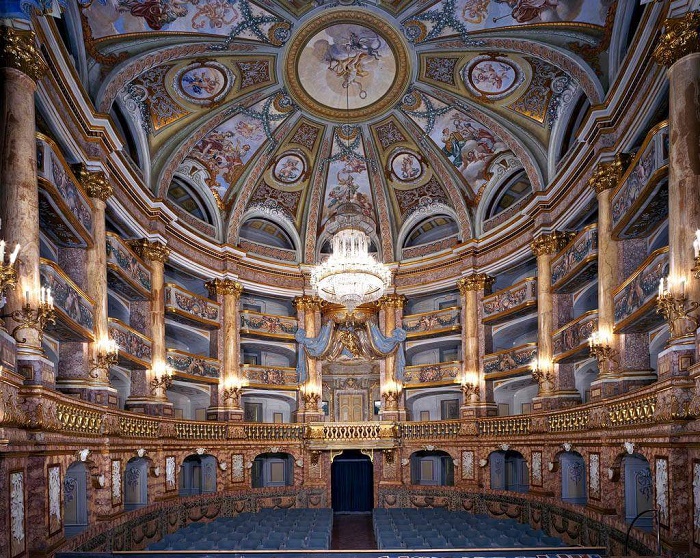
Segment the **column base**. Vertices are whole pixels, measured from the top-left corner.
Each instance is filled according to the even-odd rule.
[[[244,418],[244,410],[239,408],[238,409],[222,407],[209,407],[207,410],[207,421],[234,422],[243,422]]]
[[[62,393],[81,399],[81,400],[111,408],[118,408],[119,404],[119,399],[117,389],[105,384],[91,383],[86,380],[74,379],[64,380],[58,379],[56,382],[56,389]]]
[[[674,377],[682,377],[689,376],[691,368],[695,362],[696,356],[695,344],[672,344],[659,353],[657,367],[659,380]]]
[[[467,405],[462,405],[460,408],[460,418],[465,419],[497,416],[498,412],[497,404],[493,403],[479,402],[477,403],[471,403]]]
[[[173,415],[173,404],[166,400],[158,400],[143,398],[128,398],[125,404],[125,410],[150,416],[164,416],[169,417]]]
[[[24,378],[24,385],[39,385],[51,388],[55,388],[55,372],[53,364],[44,354],[30,354],[22,352],[18,349],[17,354],[17,373]]]
[[[657,379],[652,370],[635,371],[627,370],[615,374],[602,377],[595,380],[591,383],[590,390],[590,400],[593,402],[627,393],[645,386],[653,382]]]
[[[293,414],[293,418],[294,422],[299,423],[322,422],[324,421],[325,417],[323,413],[318,411],[298,411]]]
[[[536,396],[532,401],[532,412],[557,410],[569,408],[581,404],[581,398],[578,390],[561,390]]]

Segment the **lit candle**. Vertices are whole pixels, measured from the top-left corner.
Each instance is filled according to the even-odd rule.
[[[683,297],[685,293],[685,279],[681,279],[680,284],[680,293],[681,297]]]
[[[700,255],[700,229],[697,229],[695,233],[695,239],[693,243],[695,258],[698,258]]]
[[[5,249],[6,244],[4,240],[0,240],[0,265],[4,263],[4,259]],[[697,252],[696,255],[697,257]]]
[[[25,293],[25,303],[28,307],[29,305],[29,290],[26,290]]]
[[[658,296],[661,297],[663,296],[663,277],[660,278],[658,293]]]
[[[14,264],[18,255],[20,249],[20,245],[21,244],[17,243],[14,250],[13,251],[10,256],[10,262],[9,260],[10,266]]]

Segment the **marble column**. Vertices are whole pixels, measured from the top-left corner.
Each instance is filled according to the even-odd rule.
[[[243,288],[241,284],[231,279],[215,279],[206,284],[210,296],[217,299],[221,306],[221,331],[219,335],[218,355],[221,365],[219,385],[216,404],[207,410],[208,420],[242,421],[244,417],[241,401],[242,390],[246,382],[240,367],[240,326],[239,303]]]
[[[172,415],[173,407],[166,397],[167,384],[155,384],[167,365],[167,356],[165,335],[164,265],[169,256],[170,250],[162,243],[145,239],[130,242],[132,249],[148,264],[151,275],[150,326],[152,342],[151,369],[147,371],[145,380],[150,390],[150,396],[143,399],[136,400],[130,397],[127,401],[127,405],[130,410],[152,415]]]
[[[34,42],[34,32],[17,30],[0,25],[0,128],[2,132],[0,139],[0,217],[2,221],[2,236],[9,245],[22,244],[17,266],[18,278],[16,288],[7,292],[7,303],[2,310],[4,314],[22,311],[27,302],[35,314],[39,302],[40,270],[39,212],[36,151],[35,96],[37,84],[46,71],[46,65]],[[17,361],[27,383],[53,386],[55,379],[53,367],[42,351],[42,326],[35,323],[17,330]],[[5,324],[11,332],[21,322],[10,317]]]
[[[323,416],[322,406],[322,388],[321,363],[314,359],[307,357],[304,349],[300,345],[297,352],[297,358],[307,358],[307,378],[305,383],[300,385],[298,396],[298,409],[296,415],[296,422],[310,422],[322,420]],[[321,326],[321,299],[314,296],[305,295],[293,299],[297,312],[298,328],[304,329],[307,337],[314,337],[319,334]]]
[[[554,296],[551,289],[551,263],[553,256],[561,250],[573,236],[569,233],[554,232],[540,235],[531,242],[531,249],[537,260],[537,296],[538,330],[537,340],[538,350],[537,357],[539,378],[537,378],[539,386],[538,394],[533,400],[533,411],[556,409],[566,407],[580,402],[580,396],[575,387],[573,376],[563,374],[560,365],[554,363],[553,342],[552,335],[555,329],[554,308]]]
[[[693,241],[696,229],[700,229],[700,148],[698,141],[700,129],[700,12],[695,11],[678,18],[666,20],[665,30],[653,55],[656,62],[668,68],[667,73],[669,81],[669,118],[670,150],[668,192],[669,266],[669,289],[676,298],[679,307],[689,309],[691,304],[700,301],[700,279],[690,272],[694,265]],[[690,365],[699,361],[697,350],[692,346],[696,339],[698,321],[682,319],[677,320],[667,349],[659,355],[658,364],[659,377],[687,376]],[[689,314],[697,319],[698,311]],[[685,295],[685,300],[681,300],[681,294]]]
[[[491,385],[486,383],[483,372],[483,363],[484,347],[481,341],[482,333],[481,314],[480,310],[484,293],[490,293],[494,278],[482,273],[470,275],[459,280],[457,284],[460,291],[462,308],[461,314],[462,332],[462,376],[461,380],[464,397],[460,411],[461,418],[470,418],[496,415],[497,409],[493,401],[493,390]]]
[[[388,421],[406,420],[405,399],[401,383],[396,374],[396,358],[395,353],[386,357],[380,368],[380,392],[382,399],[382,404],[380,412],[380,419]],[[382,297],[378,302],[379,308],[379,319],[381,330],[385,336],[391,336],[396,327],[402,327],[403,311],[406,299],[403,295],[391,294]]]

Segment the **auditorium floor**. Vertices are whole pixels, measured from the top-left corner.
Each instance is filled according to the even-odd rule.
[[[334,514],[331,545],[331,550],[367,550],[378,549],[374,535],[372,521],[372,515],[369,511],[368,513],[354,513],[348,514],[338,513]]]

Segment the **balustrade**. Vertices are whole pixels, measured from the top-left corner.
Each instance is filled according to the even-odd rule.
[[[255,441],[301,441],[304,437],[306,426],[301,424],[247,424],[243,426],[245,436],[248,440]]]
[[[558,432],[581,431],[587,429],[589,420],[589,413],[587,409],[582,409],[552,414],[547,417],[548,427],[548,432]]]
[[[563,363],[573,362],[589,356],[588,340],[593,332],[597,330],[598,322],[597,310],[591,310],[578,317],[557,330],[553,334],[553,350],[555,361]]]
[[[461,434],[462,426],[462,422],[458,421],[433,421],[431,422],[414,422],[402,423],[400,426],[400,432],[401,438],[408,439],[423,439],[427,440],[440,439],[456,438]]]
[[[507,288],[496,292],[488,296],[483,299],[483,323],[491,325],[500,323],[530,312],[536,307],[537,301],[537,278],[531,277],[522,280]]]
[[[443,309],[416,314],[407,315],[403,317],[403,328],[407,333],[407,338],[428,337],[454,331],[458,331],[461,329],[460,318],[461,309],[457,306]]]
[[[614,427],[621,427],[654,422],[654,415],[656,404],[656,398],[653,394],[645,397],[638,397],[617,403],[613,403],[608,406],[608,418],[609,426]]]
[[[504,418],[496,418],[482,419],[477,422],[478,432],[480,436],[503,436],[526,435],[530,433],[531,417],[506,417]]]
[[[592,224],[582,229],[551,261],[551,283],[553,292],[560,293],[568,293],[573,292],[586,283],[594,279],[597,275],[598,247],[597,224]]]
[[[405,386],[417,385],[452,384],[459,380],[462,366],[460,361],[450,361],[431,364],[405,366],[403,382]]]
[[[52,326],[47,326],[47,331],[51,331],[54,337],[60,340],[91,340],[94,326],[94,302],[82,289],[75,284],[57,264],[49,260],[41,259],[40,268],[41,282],[44,287],[50,288],[54,301],[54,307],[56,311],[56,324]]]
[[[208,422],[180,421],[175,423],[175,427],[176,437],[180,439],[195,440],[225,440],[227,437],[227,427],[226,423]]]
[[[240,315],[241,323],[240,333],[247,335],[278,339],[294,340],[294,335],[297,329],[297,320],[291,317],[265,314],[248,310],[243,310]]]
[[[149,300],[151,289],[151,275],[149,269],[123,239],[111,232],[106,232],[107,252],[107,271],[109,288],[121,294],[130,300]]]
[[[528,343],[512,348],[503,350],[485,355],[483,361],[484,379],[494,379],[515,376],[527,371],[529,373],[531,363],[537,355],[537,343]]]
[[[190,325],[193,325],[207,329],[214,329],[219,327],[220,305],[216,302],[191,292],[177,285],[170,283],[164,284],[165,296],[165,310],[166,314],[176,321]]]

